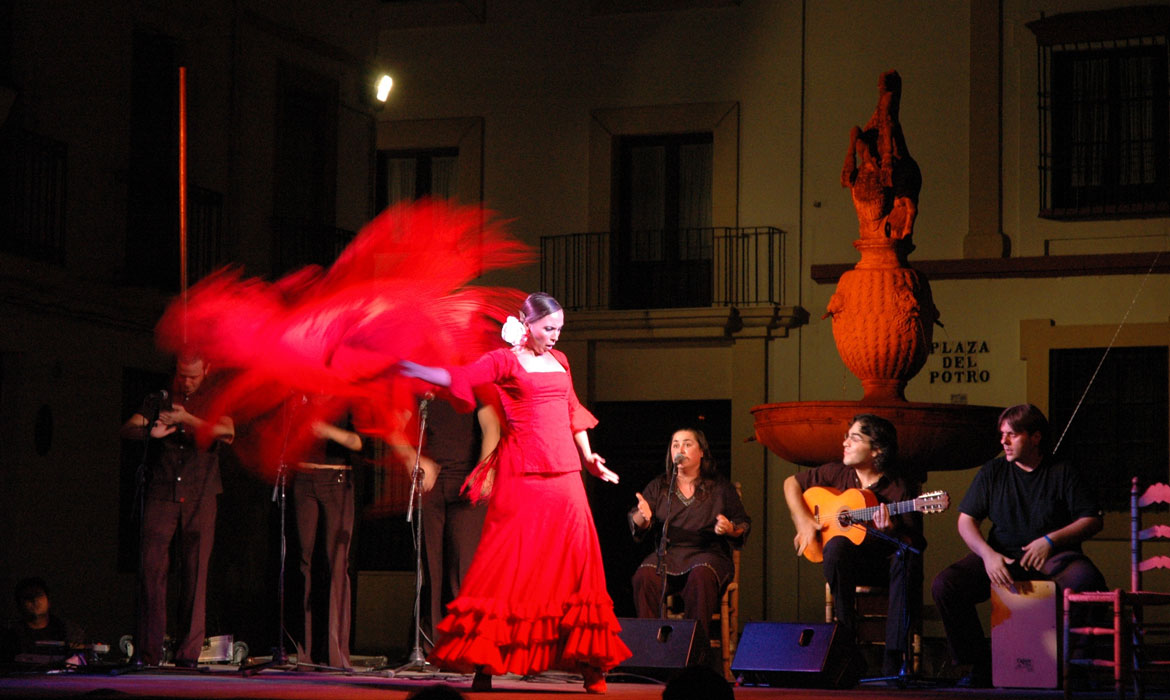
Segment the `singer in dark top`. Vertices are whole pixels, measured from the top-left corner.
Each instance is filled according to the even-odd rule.
[[[161,391],[146,398],[140,410],[128,419],[121,429],[122,438],[152,441],[146,460],[149,467],[142,517],[141,559],[137,613],[137,631],[134,639],[136,660],[148,665],[159,665],[163,659],[163,640],[166,629],[166,601],[170,541],[179,533],[177,555],[182,578],[179,603],[180,641],[175,654],[176,666],[195,667],[205,639],[205,610],[207,570],[214,538],[218,496],[222,491],[218,460],[220,443],[230,443],[234,437],[234,422],[226,416],[210,427],[199,416],[205,414],[208,400],[205,381],[210,367],[198,356],[182,356],[177,359],[173,396]],[[196,443],[196,434],[205,431],[213,442],[205,448]]]
[[[751,523],[734,485],[717,473],[705,434],[698,429],[683,429],[674,432],[666,457],[666,473],[654,479],[636,496],[637,504],[629,511],[628,519],[634,538],[640,540],[653,530],[661,538],[656,552],[650,554],[634,573],[632,582],[637,615],[643,618],[659,618],[665,577],[665,596],[680,591],[687,618],[701,621],[696,627],[695,647],[698,651],[696,663],[706,663],[709,650],[708,623],[718,608],[721,594],[734,575],[733,550],[742,547]]]

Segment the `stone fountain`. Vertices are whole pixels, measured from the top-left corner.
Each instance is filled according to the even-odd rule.
[[[862,259],[841,277],[824,317],[831,318],[836,347],[845,365],[861,380],[864,394],[860,401],[810,401],[764,404],[753,408],[756,438],[780,457],[803,466],[814,466],[842,458],[842,439],[853,415],[867,411],[889,419],[898,429],[899,462],[903,469],[924,479],[928,471],[964,469],[981,464],[999,452],[995,423],[1000,407],[910,402],[904,397],[905,384],[921,370],[931,350],[933,328],[939,318],[926,277],[908,265],[922,177],[917,164],[909,154],[899,120],[901,77],[891,70],[879,79],[879,102],[865,128],[853,127],[841,178],[842,186],[850,188],[859,223],[860,238],[853,243]]]

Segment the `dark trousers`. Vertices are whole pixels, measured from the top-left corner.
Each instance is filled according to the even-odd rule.
[[[952,661],[957,665],[974,664],[986,672],[990,667],[990,651],[975,605],[990,599],[990,581],[981,558],[972,553],[940,572],[932,583],[932,595],[945,628]],[[1041,571],[1025,571],[1017,566],[1010,567],[1012,578],[1020,580],[1053,580],[1061,590],[1068,589],[1075,592],[1105,590],[1105,579],[1094,564],[1081,552],[1067,551],[1058,553],[1047,560]]]
[[[457,596],[480,539],[487,510],[487,502],[474,505],[459,494],[463,479],[445,479],[440,476],[432,490],[424,495],[422,501],[422,522],[424,546],[424,566],[425,592],[422,615],[422,624],[432,643],[436,639],[434,626],[443,618],[444,606]]]
[[[205,620],[208,565],[214,540],[218,497],[211,497],[181,502],[146,498],[143,516],[136,639],[136,656],[146,664],[157,665],[162,662],[167,610],[166,601],[170,546],[177,533],[178,561],[181,567],[180,597],[178,610],[180,643],[175,654],[175,662],[197,662],[205,639]]]
[[[709,628],[711,624],[711,616],[719,610],[722,587],[714,570],[706,566],[700,565],[681,575],[667,575],[666,595],[679,593],[683,600],[685,618],[697,620],[694,647],[696,663],[705,663],[709,659],[710,649]],[[663,579],[654,566],[639,566],[632,578],[633,595],[637,614],[639,618],[659,618]]]
[[[908,630],[912,629],[920,607],[922,574],[921,555],[909,552],[901,556],[894,545],[870,535],[858,546],[845,537],[833,537],[824,547],[823,572],[833,597],[834,613],[846,639],[856,639],[857,629],[855,588],[859,585],[888,587],[888,602],[885,643],[887,652],[905,652],[907,648]]]
[[[303,610],[304,614],[303,661],[312,660],[341,668],[350,668],[349,643],[351,623],[351,589],[349,558],[354,526],[354,490],[347,471],[336,469],[315,469],[308,472],[298,473],[294,483],[294,502],[301,553],[301,571],[304,583]],[[314,659],[313,647],[312,567],[319,525],[323,535],[330,577],[328,614],[327,661],[318,651],[318,658]]]

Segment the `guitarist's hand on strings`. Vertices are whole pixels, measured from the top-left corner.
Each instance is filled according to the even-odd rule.
[[[887,532],[893,529],[893,523],[889,513],[888,507],[884,504],[880,504],[874,512],[873,524],[876,529],[883,532]]]
[[[811,518],[796,524],[796,534],[793,541],[797,556],[804,554],[806,548],[812,543],[817,541],[820,530],[815,522]]]

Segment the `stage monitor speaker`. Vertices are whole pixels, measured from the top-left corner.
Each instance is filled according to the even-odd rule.
[[[803,624],[799,623],[751,622],[745,624],[731,668],[733,674],[744,685],[801,688],[839,688],[850,687],[856,683],[858,670],[849,664],[853,655],[852,643],[847,642],[832,623]]]
[[[683,619],[661,619],[619,618],[621,627],[620,638],[634,654],[614,670],[665,680],[687,666],[691,659],[696,628],[696,621]]]

